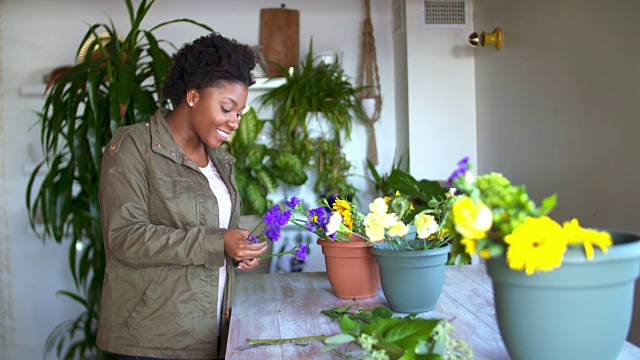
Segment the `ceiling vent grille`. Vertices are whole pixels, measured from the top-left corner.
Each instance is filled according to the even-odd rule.
[[[469,21],[469,11],[468,0],[424,0],[423,3],[422,13],[423,17],[422,28],[466,28]]]

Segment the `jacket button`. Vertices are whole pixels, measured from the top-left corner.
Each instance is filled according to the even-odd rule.
[[[162,146],[159,142],[156,146],[159,148],[163,147]]]
[[[110,145],[109,149],[113,151],[114,150],[116,149],[116,146],[114,145]]]
[[[170,152],[172,156],[175,156],[175,152],[173,151]]]

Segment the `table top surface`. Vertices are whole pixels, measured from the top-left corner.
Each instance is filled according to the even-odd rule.
[[[225,359],[245,359],[340,359],[338,352],[321,352],[323,345],[320,341],[313,341],[304,346],[292,344],[247,347],[247,339],[269,339],[288,338],[317,335],[331,335],[340,333],[338,322],[320,313],[322,310],[354,304],[352,310],[374,308],[378,306],[389,306],[381,289],[375,297],[354,301],[335,297],[325,272],[310,273],[291,273],[238,276],[238,286],[236,292]],[[476,359],[505,360],[509,358],[500,335],[495,315],[492,284],[483,264],[482,265],[446,266],[443,290],[434,310],[418,315],[428,318],[445,318],[455,327],[453,337],[467,341]],[[640,359],[640,348],[626,341],[618,360]]]

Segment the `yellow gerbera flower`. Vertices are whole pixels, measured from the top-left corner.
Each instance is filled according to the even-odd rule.
[[[348,231],[353,231],[353,221],[351,208],[351,204],[347,201],[342,199],[336,198],[333,204],[333,210],[341,215],[344,225],[350,230]]]
[[[584,248],[587,259],[592,260],[594,253],[594,245],[598,246],[604,253],[608,253],[608,247],[612,245],[612,236],[607,232],[582,228],[579,224],[578,220],[574,218],[570,221],[563,224],[563,228],[567,238],[567,243],[570,245],[582,244]]]
[[[512,270],[520,270],[524,269],[528,276],[537,271],[549,271],[560,266],[567,246],[567,239],[566,234],[558,223],[545,215],[539,218],[529,217],[525,219],[523,223],[515,228],[512,234],[506,236],[504,240],[508,245],[506,256],[507,263]]]

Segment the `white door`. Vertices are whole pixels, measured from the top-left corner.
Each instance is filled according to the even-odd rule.
[[[640,233],[640,110],[640,44],[637,26],[640,22],[640,0],[474,0],[474,31],[490,31],[499,26],[504,32],[504,45],[500,51],[485,47],[475,49],[478,172],[500,171],[517,183],[525,183],[536,200],[555,192],[558,194],[558,206],[552,215],[560,221],[576,216],[583,225],[623,229]],[[630,336],[635,343],[640,344],[640,296],[637,285],[635,317]]]

